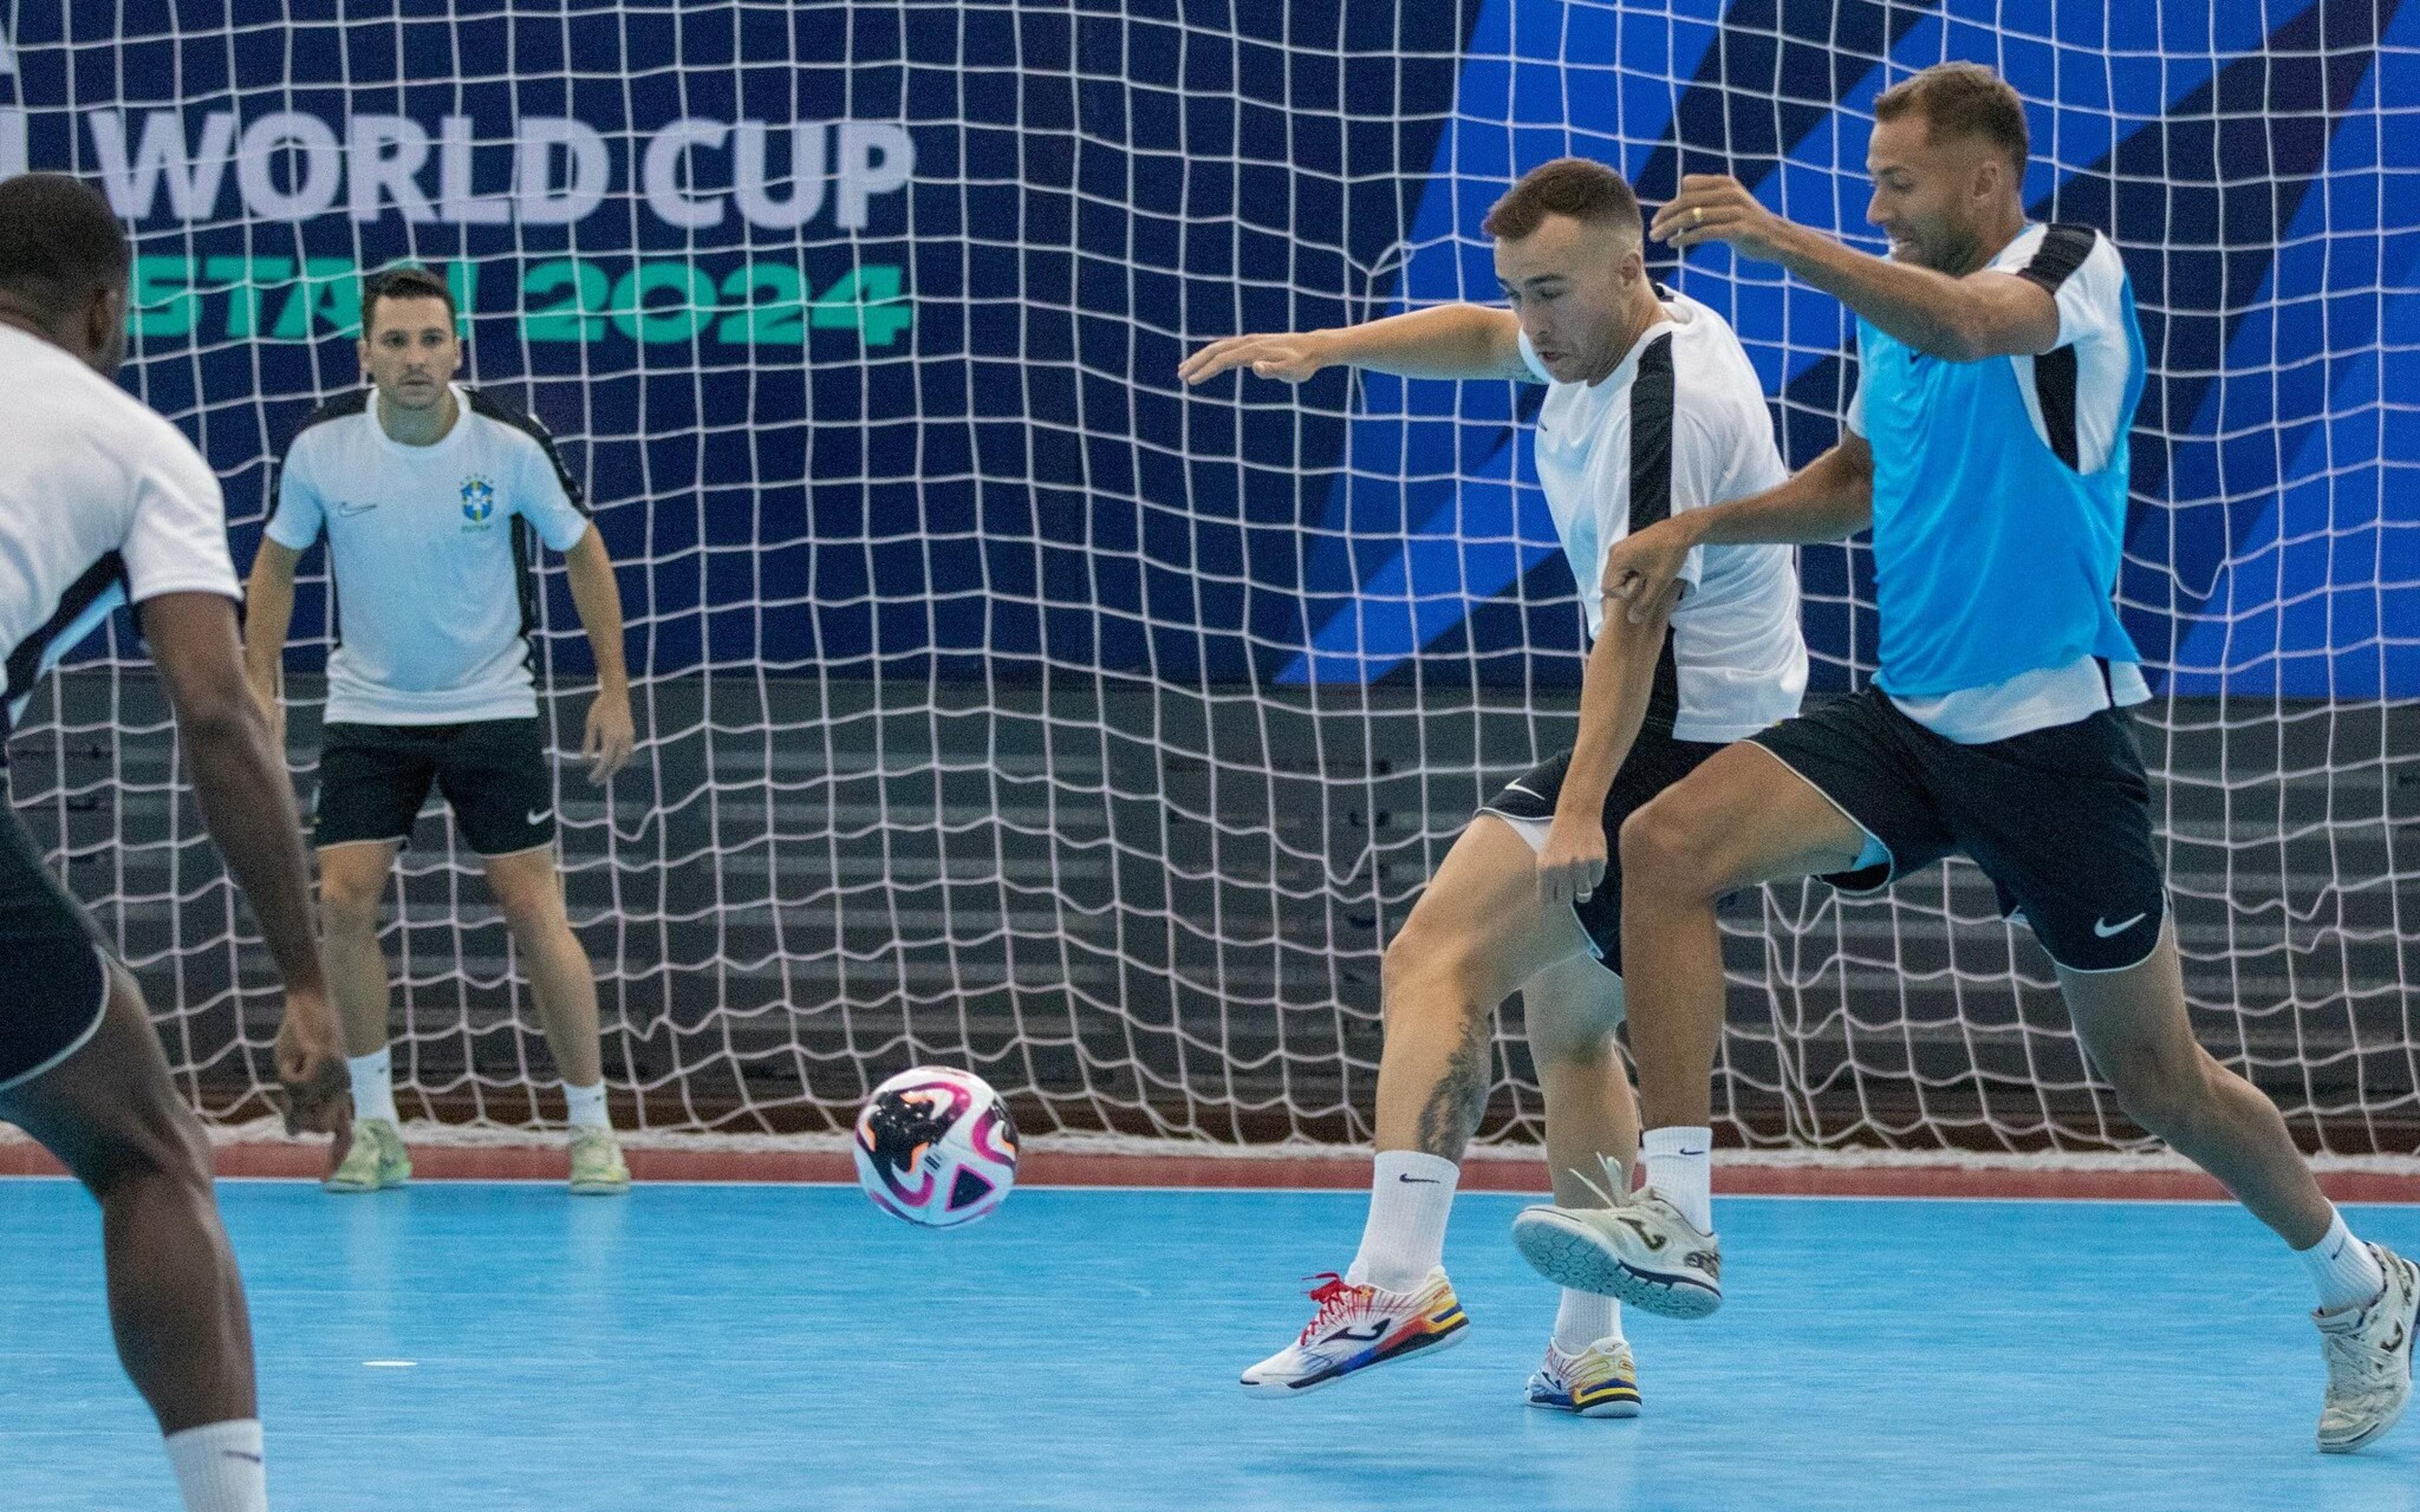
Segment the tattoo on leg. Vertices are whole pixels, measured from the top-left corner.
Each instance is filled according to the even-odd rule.
[[[1466,1013],[1461,1037],[1445,1072],[1421,1110],[1417,1134],[1420,1152],[1458,1161],[1482,1116],[1489,1089],[1493,1015],[1482,1012]]]

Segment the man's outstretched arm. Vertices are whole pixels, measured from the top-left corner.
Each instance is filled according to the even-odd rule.
[[[1352,326],[1303,332],[1238,335],[1212,342],[1186,359],[1177,371],[1186,383],[1195,386],[1220,373],[1244,366],[1259,377],[1299,384],[1330,365],[1356,366],[1403,377],[1450,379],[1528,379],[1532,378],[1519,352],[1519,319],[1508,309],[1450,303]]]
[[[1649,230],[1650,238],[1680,249],[1717,240],[1752,258],[1777,263],[1799,279],[1836,297],[1888,334],[1921,352],[1953,363],[2006,355],[2039,355],[2059,345],[2060,325],[2055,298],[2047,289],[2017,274],[1985,270],[1961,277],[1858,252],[1817,230],[1793,224],[1768,210],[1740,183],[1728,176],[1684,177],[1678,195],[1658,211]]]

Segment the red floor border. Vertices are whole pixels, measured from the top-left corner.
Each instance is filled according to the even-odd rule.
[[[1715,1168],[1715,1189],[1732,1195],[2100,1199],[2224,1199],[2218,1183],[2195,1172],[2160,1170],[1973,1169],[1954,1166],[1809,1166],[1726,1164]],[[1030,1149],[1020,1165],[1020,1179],[1028,1186],[1359,1189],[1368,1183],[1369,1160],[1352,1156],[1262,1157],[1101,1154]],[[748,1151],[630,1149],[627,1160],[638,1180],[697,1181],[847,1182],[855,1179],[848,1155],[833,1150]],[[413,1146],[415,1176],[433,1180],[561,1180],[567,1161],[559,1146],[493,1147]],[[260,1143],[222,1146],[216,1153],[220,1176],[314,1179],[325,1169],[325,1146]],[[2336,1201],[2420,1203],[2420,1175],[2335,1171],[2322,1174],[2322,1185]],[[1548,1185],[1543,1163],[1474,1159],[1463,1167],[1463,1190],[1542,1193]],[[0,1176],[58,1175],[61,1169],[38,1146],[17,1140],[0,1144]]]

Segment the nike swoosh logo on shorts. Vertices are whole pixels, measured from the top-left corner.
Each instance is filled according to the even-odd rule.
[[[344,517],[353,517],[367,513],[378,507],[376,502],[358,503],[339,502],[337,506],[337,513]]]
[[[2097,918],[2093,928],[2097,936],[2105,939],[2114,937],[2124,933],[2149,917],[2147,913],[2140,913],[2114,926]]]
[[[551,810],[542,810],[531,811],[525,816],[527,825],[535,825],[543,823],[551,816]]]

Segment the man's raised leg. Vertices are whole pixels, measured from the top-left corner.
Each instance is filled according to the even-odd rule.
[[[1464,1147],[1478,1124],[1491,1083],[1494,1013],[1498,1004],[1543,968],[1587,951],[1587,938],[1568,907],[1549,909],[1541,902],[1535,852],[1503,819],[1481,813],[1461,836],[1383,959],[1381,990],[1386,1033],[1379,1077],[1373,1198],[1358,1253],[1348,1272],[1312,1293],[1320,1310],[1294,1345],[1244,1372],[1244,1385],[1293,1392],[1326,1383],[1355,1370],[1452,1340],[1466,1322],[1439,1262]]]
[[[1568,1287],[1601,1292],[1668,1316],[1699,1317],[1720,1305],[1719,1259],[1710,1213],[1711,1080],[1724,1022],[1725,994],[1716,903],[1737,888],[1775,880],[1854,867],[1868,837],[1835,805],[1765,749],[1745,742],[1725,748],[1632,815],[1620,835],[1623,883],[1622,948],[1632,1052],[1638,1070],[1645,1188],[1637,1203],[1614,1210],[1531,1209],[1515,1221],[1515,1242],[1540,1272]]]
[[[101,1206],[109,1311],[121,1363],[161,1426],[188,1507],[194,1512],[258,1512],[267,1505],[250,1330],[240,1277],[215,1204],[209,1140],[178,1096],[136,985],[120,968],[110,967],[107,1009],[91,1039],[54,1069],[0,1093],[0,1117],[22,1127],[68,1166]]]

